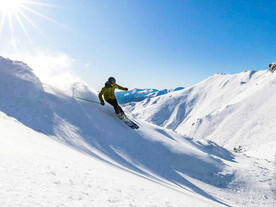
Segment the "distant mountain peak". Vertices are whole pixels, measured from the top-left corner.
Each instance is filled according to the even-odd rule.
[[[177,91],[184,89],[184,87],[178,87],[174,89],[166,89],[160,90],[152,88],[148,88],[142,89],[135,88],[126,92],[122,91],[116,92],[116,95],[118,99],[119,103],[124,104],[132,102],[137,102],[142,101],[146,99],[155,97],[167,94],[172,92]]]

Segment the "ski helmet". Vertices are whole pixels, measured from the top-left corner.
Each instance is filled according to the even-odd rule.
[[[114,77],[110,77],[108,80],[109,83],[112,84],[116,83],[116,81]]]

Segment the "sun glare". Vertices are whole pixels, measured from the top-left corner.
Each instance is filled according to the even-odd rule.
[[[16,11],[24,4],[24,0],[0,0],[0,11],[7,13],[15,12]]]
[[[47,40],[48,40],[41,30],[40,29],[34,22],[34,15],[56,24],[60,26],[64,26],[63,25],[47,16],[40,13],[34,9],[31,9],[32,5],[44,7],[55,7],[57,6],[51,4],[39,2],[40,1],[26,0],[0,0],[0,18],[1,16],[0,25],[0,43],[1,41],[2,32],[5,30],[5,31],[9,30],[10,35],[10,39],[13,40],[15,35],[14,30],[14,25],[13,21],[17,21],[19,26],[27,38],[30,43],[32,43],[31,38],[24,24],[29,24],[36,30]],[[28,16],[32,14],[32,17]]]

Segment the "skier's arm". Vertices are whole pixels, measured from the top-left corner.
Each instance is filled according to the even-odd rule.
[[[129,88],[125,88],[117,84],[116,83],[116,88],[118,88],[118,89],[127,91],[128,89]]]
[[[98,95],[99,99],[100,99],[101,103],[105,101],[103,99],[102,96],[104,93],[106,89],[107,88],[103,87]]]

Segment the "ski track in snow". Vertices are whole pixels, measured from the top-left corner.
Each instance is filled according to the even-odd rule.
[[[155,206],[273,206],[275,202],[272,191],[276,189],[274,180],[275,174],[275,168],[272,161],[257,158],[242,154],[235,154],[211,141],[191,139],[166,129],[142,121],[138,121],[141,128],[136,130],[131,129],[114,116],[112,107],[108,106],[103,107],[99,105],[78,101],[58,90],[48,85],[43,85],[28,66],[21,62],[16,62],[0,58],[0,132],[0,206]],[[98,96],[82,82],[74,85],[74,93],[79,96],[96,100]],[[192,107],[191,103],[196,103],[196,99],[192,99],[190,104],[185,105],[185,111],[179,111],[174,117],[181,117]],[[156,98],[152,104],[158,104],[158,100],[162,100],[166,96],[161,96]],[[174,106],[172,101],[167,109],[172,110]],[[171,120],[171,126],[177,126],[175,121]],[[146,105],[152,101],[148,100],[142,105]]]

